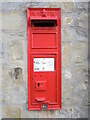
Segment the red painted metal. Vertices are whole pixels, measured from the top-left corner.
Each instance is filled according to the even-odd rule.
[[[61,65],[62,67],[61,60],[61,9],[59,8],[28,8],[27,11],[27,40],[28,64],[28,109],[31,110],[43,110],[41,109],[50,110],[57,110],[61,109],[62,91],[61,74]],[[35,65],[37,65],[40,64],[41,66],[35,68]],[[44,67],[43,66],[44,64],[48,66]],[[49,62],[52,61],[54,62]],[[45,64],[44,62],[45,60]],[[51,68],[50,66],[51,64]]]

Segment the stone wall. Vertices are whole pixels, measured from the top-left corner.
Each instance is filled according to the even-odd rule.
[[[88,117],[88,3],[70,2],[67,3],[63,2],[41,2],[37,1],[39,2],[4,2],[2,4],[2,10],[0,10],[0,15],[2,12],[2,28],[0,33],[0,35],[2,31],[2,40],[0,43],[2,47],[0,47],[0,60],[3,60],[0,64],[2,67],[2,69],[0,69],[0,72],[2,72],[2,117],[5,118],[34,118],[32,117],[38,118],[36,117],[43,118],[41,117],[48,118],[46,117],[53,118],[78,118],[76,117],[84,118]],[[62,84],[63,88],[62,97],[62,110],[44,111],[28,111],[28,104],[27,99],[28,101],[27,90],[28,92],[27,83],[27,17],[27,7],[60,7],[62,10],[62,79],[63,83]]]

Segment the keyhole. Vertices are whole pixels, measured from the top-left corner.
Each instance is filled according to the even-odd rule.
[[[38,83],[38,88],[40,85],[40,83]]]

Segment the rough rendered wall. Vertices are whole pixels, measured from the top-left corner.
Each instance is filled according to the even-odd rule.
[[[3,2],[2,5],[2,43],[0,42],[2,45],[2,50],[0,46],[0,59],[2,59],[2,112],[2,116],[3,118],[14,117],[12,118],[20,117],[24,118],[39,117],[47,117],[51,118],[55,117],[66,118],[88,117],[88,111],[87,107],[88,103],[88,94],[87,90],[88,78],[88,73],[87,66],[88,57],[87,53],[88,49],[88,3],[77,3],[73,2],[69,3],[61,2],[47,2],[43,3],[37,2],[22,3],[16,2],[18,3]],[[62,83],[63,88],[62,105],[62,109],[61,111],[57,110],[53,111],[28,111],[27,94],[27,20],[26,15],[27,17],[27,13],[26,11],[27,7],[60,7],[62,10],[62,71],[63,79],[62,77],[63,85]],[[1,10],[0,13],[1,15]]]

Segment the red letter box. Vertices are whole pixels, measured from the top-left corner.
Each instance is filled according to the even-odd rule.
[[[61,92],[62,94],[61,87],[61,9],[59,8],[28,8],[27,11],[27,30],[28,54],[28,109],[31,110],[56,110],[61,109]]]

